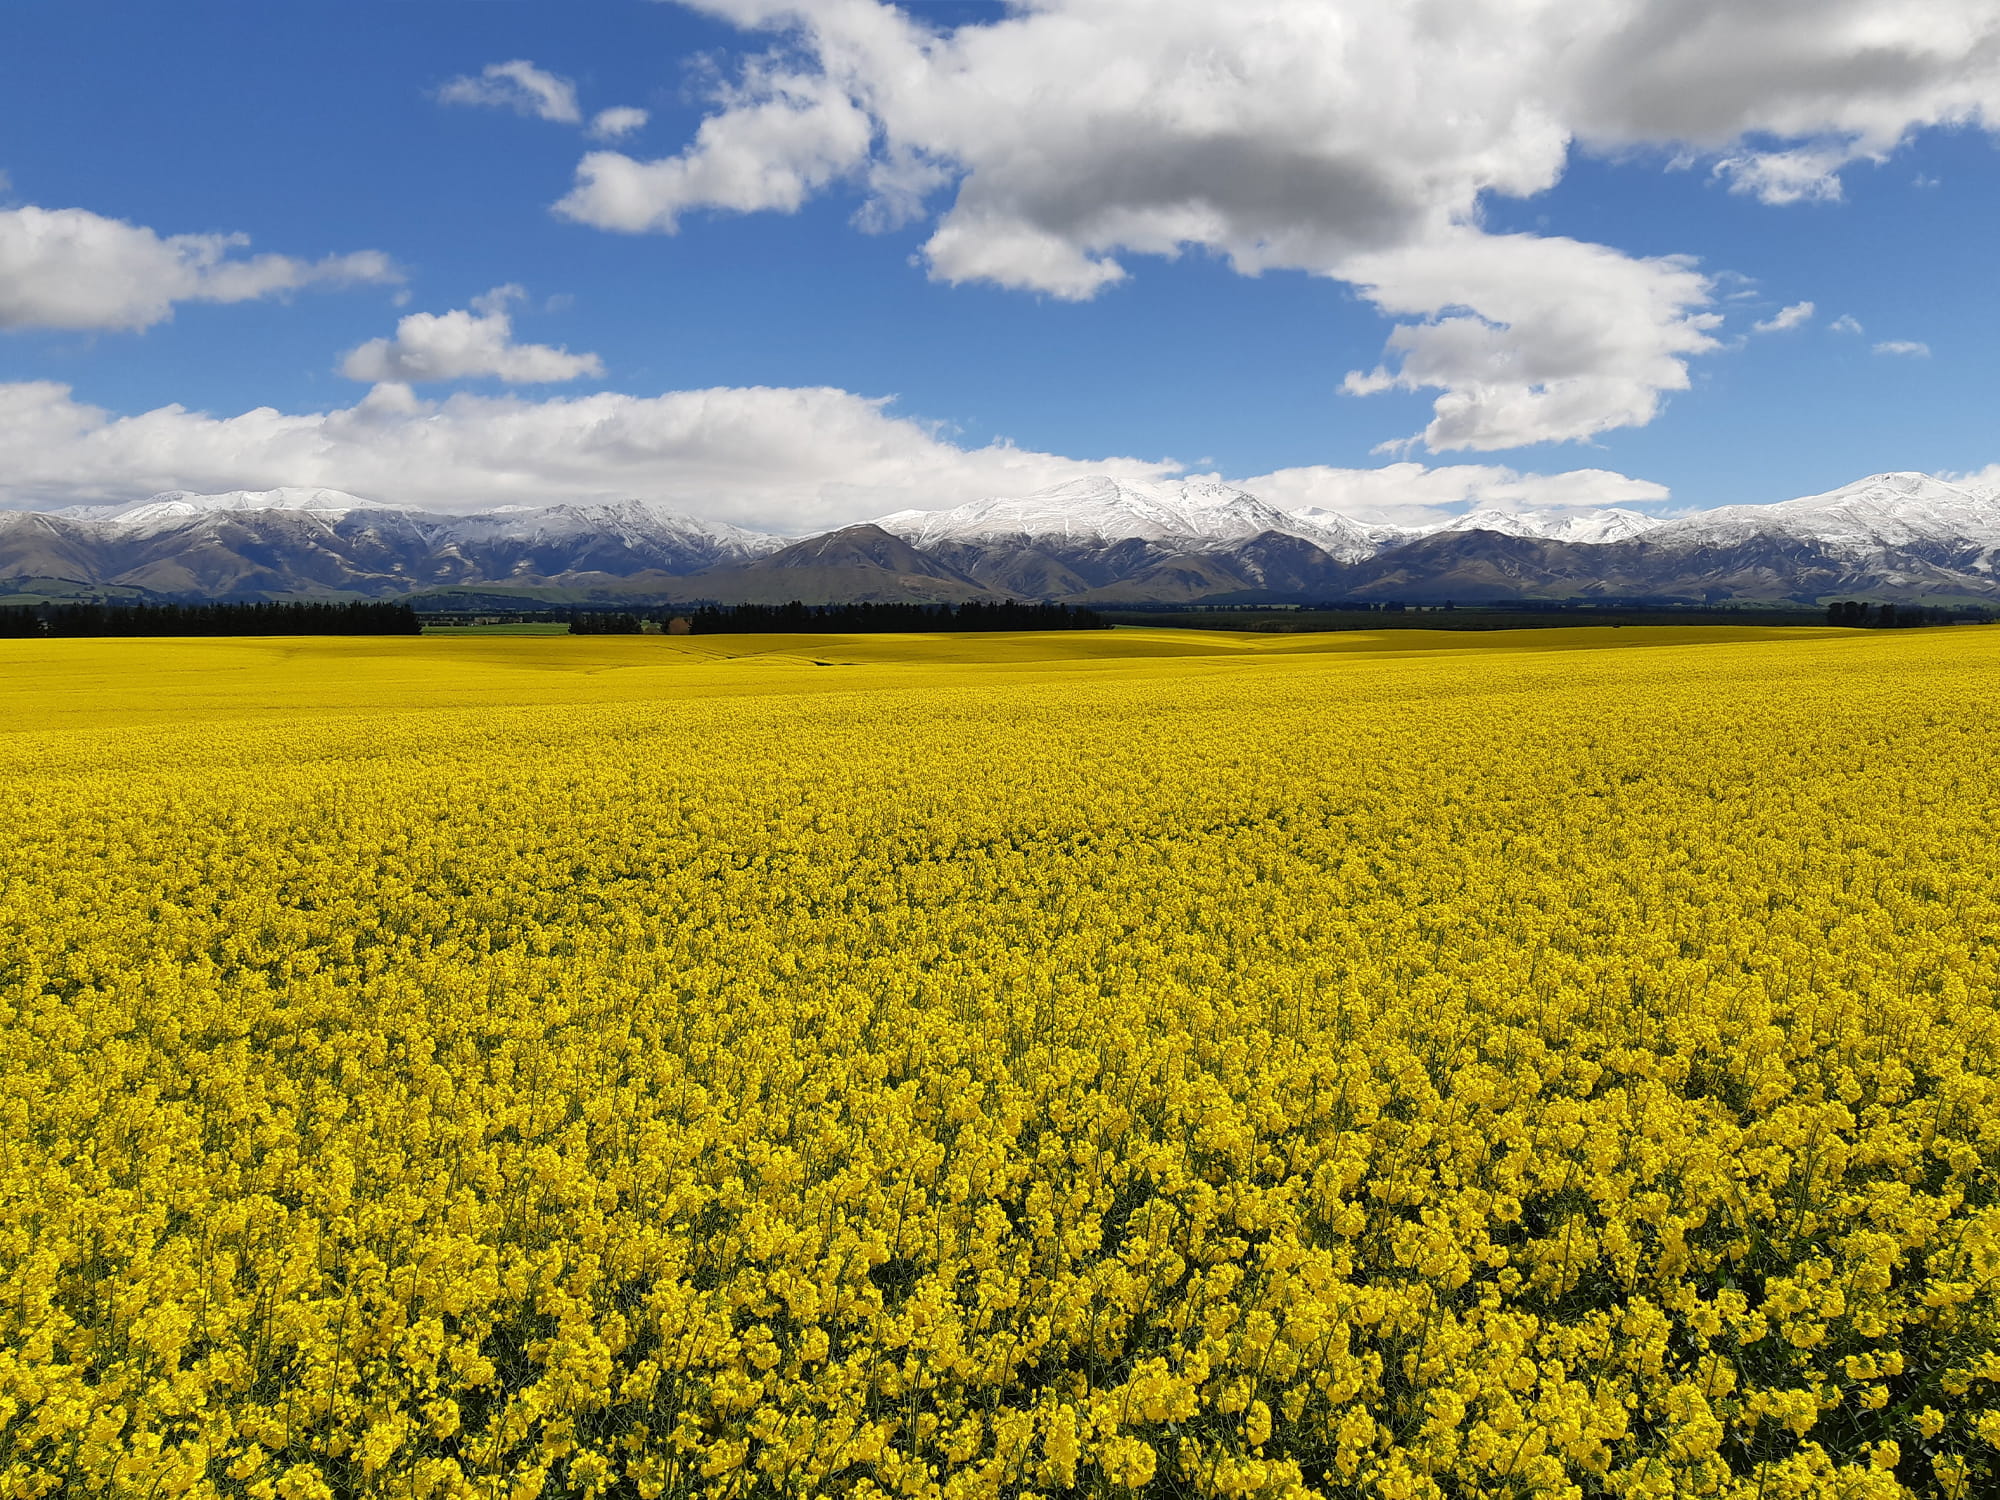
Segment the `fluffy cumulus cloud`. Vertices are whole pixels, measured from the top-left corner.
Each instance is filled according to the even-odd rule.
[[[235,303],[280,295],[311,286],[397,282],[401,275],[387,256],[370,250],[309,261],[279,254],[239,255],[248,240],[240,234],[159,235],[155,230],[79,209],[27,206],[0,211],[0,329],[142,330],[170,318],[177,302]]]
[[[1920,341],[1902,340],[1890,340],[1876,343],[1873,347],[1874,354],[1901,357],[1928,358],[1932,352],[1928,344]]]
[[[1417,245],[1352,258],[1345,271],[1384,312],[1433,316],[1398,327],[1388,341],[1395,364],[1349,375],[1343,389],[1358,395],[1391,388],[1441,390],[1421,440],[1432,450],[1511,448],[1553,439],[1582,439],[1608,427],[1644,424],[1654,418],[1662,393],[1687,387],[1686,356],[1713,349],[1720,315],[1698,310],[1708,301],[1708,283],[1690,264],[1678,259],[1639,259],[1570,239],[1451,230]]]
[[[1772,333],[1789,331],[1801,327],[1811,320],[1816,311],[1815,304],[1809,300],[1785,306],[1771,318],[1754,323],[1753,331],[1760,333]]]
[[[1670,499],[1666,486],[1607,470],[1583,469],[1549,474],[1523,473],[1504,466],[1467,464],[1430,467],[1414,462],[1401,462],[1370,469],[1300,466],[1232,482],[1283,509],[1294,511],[1328,510],[1369,522],[1402,524],[1434,522],[1473,508],[1512,511],[1653,506]]]
[[[615,106],[598,111],[591,119],[589,131],[593,137],[604,140],[620,139],[644,127],[651,117],[647,110],[630,106]]]
[[[1173,465],[1121,458],[1085,461],[998,444],[962,449],[925,424],[890,413],[886,402],[831,388],[727,388],[674,392],[649,399],[610,393],[542,400],[458,394],[438,403],[420,400],[406,384],[380,384],[351,408],[289,415],[267,407],[224,418],[173,406],[122,418],[77,401],[65,385],[33,381],[0,386],[0,503],[14,508],[122,501],[169,489],[216,491],[297,486],[335,488],[391,503],[445,510],[482,510],[498,504],[649,498],[705,517],[784,532],[813,532],[905,508],[946,506],[997,494],[1018,494],[1094,472],[1145,480],[1173,472]]]
[[[473,301],[472,307],[439,314],[417,313],[400,319],[394,338],[374,338],[347,353],[340,365],[340,372],[352,380],[409,384],[489,377],[516,384],[559,382],[603,375],[603,363],[596,354],[572,354],[565,348],[515,342],[507,304],[524,296],[523,288],[512,284],[494,289]]]
[[[1558,181],[1573,149],[1659,148],[1707,164],[1733,188],[1774,204],[1837,197],[1843,166],[1884,156],[1923,126],[2000,121],[2000,0],[1523,0],[1441,0],[1421,6],[1255,0],[1039,0],[948,30],[882,0],[683,0],[774,42],[726,85],[686,149],[653,161],[606,149],[585,155],[559,213],[609,230],[673,232],[691,210],[788,211],[838,182],[860,190],[864,228],[936,216],[923,252],[932,275],[1084,300],[1125,278],[1133,255],[1220,254],[1245,274],[1285,267],[1348,281],[1400,319],[1381,368],[1352,376],[1348,390],[1435,389],[1435,418],[1419,436],[1430,448],[1493,449],[1590,435],[1651,419],[1663,395],[1686,386],[1688,359],[1714,347],[1711,285],[1685,260],[1481,230],[1484,198],[1533,195]]]
[[[674,232],[681,212],[693,206],[720,207],[742,212],[765,210],[796,211],[809,195],[865,162],[874,129],[868,114],[829,80],[759,74],[755,87],[742,90],[743,102],[703,122],[693,148],[675,157],[643,163],[617,151],[592,152],[582,159],[576,189],[556,207],[564,215],[598,227],[629,232]]]
[[[439,89],[438,98],[444,103],[506,108],[529,117],[565,124],[582,124],[583,116],[573,81],[544,70],[524,58],[487,65],[478,75],[453,78]]]

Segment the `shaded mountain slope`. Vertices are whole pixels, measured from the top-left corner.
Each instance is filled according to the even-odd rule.
[[[949,565],[922,552],[879,526],[865,523],[799,542],[753,561],[712,568],[685,580],[689,598],[723,603],[819,603],[959,602],[1000,597]]]

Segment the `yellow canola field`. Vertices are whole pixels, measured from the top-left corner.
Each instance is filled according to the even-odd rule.
[[[1917,632],[1622,631],[1254,638],[1147,632],[1021,637],[0,642],[0,1497],[809,1496],[1979,1496],[2000,1485],[2000,713],[2000,629]]]

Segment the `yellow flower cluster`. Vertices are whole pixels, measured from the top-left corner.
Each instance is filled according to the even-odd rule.
[[[1976,1496],[2000,1481],[2000,633],[1965,629],[1683,643],[1636,629],[1573,640],[1228,644],[1127,632],[1066,642],[817,643],[633,640],[5,643],[13,711],[0,738],[0,1497],[482,1497],[1625,1496]]]

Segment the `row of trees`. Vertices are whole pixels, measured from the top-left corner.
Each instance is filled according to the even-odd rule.
[[[0,637],[327,635],[408,635],[421,633],[421,619],[406,602],[356,601],[183,604],[87,603],[0,607]],[[890,603],[709,606],[672,616],[578,611],[569,618],[572,634],[639,634],[650,620],[664,630],[677,618],[694,634],[954,632],[1106,629],[1111,623],[1091,609],[1058,603],[1007,602],[947,604]],[[1987,618],[1983,613],[1906,604],[1836,601],[1825,608],[1829,625],[1895,629]],[[1402,602],[1374,604],[1379,612],[1403,613]]]
[[[419,618],[408,604],[376,601],[310,602],[179,604],[51,604],[0,608],[0,637],[79,637],[319,635],[416,635],[422,630]]]
[[[1025,603],[1009,600],[997,603],[973,601],[957,604],[875,603],[812,606],[796,601],[780,606],[747,605],[702,608],[687,616],[694,634],[822,632],[837,633],[956,632],[1106,629],[1110,624],[1091,609],[1057,603]]]
[[[1107,629],[1110,623],[1090,609],[1055,603],[1022,603],[1011,600],[997,603],[970,601],[961,604],[865,603],[846,605],[808,605],[798,601],[776,606],[746,604],[730,607],[709,606],[681,614],[648,617],[670,631],[675,620],[686,621],[688,634],[960,632]],[[630,613],[579,613],[571,618],[571,634],[638,634],[646,628],[647,620]]]
[[[568,631],[572,635],[591,634],[639,634],[643,632],[645,623],[640,616],[628,613],[595,613],[577,612],[570,617]]]
[[[1827,605],[1826,617],[1829,624],[1837,626],[1875,628],[1893,628],[1960,623],[1970,620],[1985,623],[1991,616],[1983,610],[1953,610],[1917,605],[1884,603],[1872,605],[1864,601],[1839,601]]]

